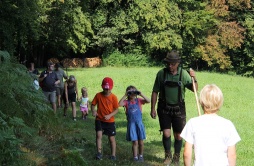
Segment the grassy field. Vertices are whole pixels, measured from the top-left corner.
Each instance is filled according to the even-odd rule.
[[[218,115],[220,115],[231,120],[235,125],[242,140],[237,145],[237,166],[251,166],[254,162],[254,148],[253,144],[254,133],[252,130],[254,126],[253,119],[254,97],[252,87],[254,84],[254,79],[237,76],[233,76],[215,73],[203,72],[198,72],[196,73],[199,86],[199,91],[204,85],[213,83],[219,86],[222,90],[224,94],[224,104]],[[94,157],[96,153],[94,122],[94,118],[90,114],[87,120],[81,120],[81,114],[79,110],[77,110],[78,121],[74,122],[71,118],[71,109],[68,110],[68,117],[64,118],[61,116],[63,115],[62,110],[59,109],[57,114],[59,118],[63,119],[62,126],[66,129],[62,136],[65,139],[62,150],[66,155],[69,153],[81,153],[80,160],[85,160],[86,165],[141,165],[132,162],[132,157],[131,142],[127,142],[125,139],[126,125],[126,119],[123,108],[119,108],[119,113],[115,116],[117,131],[116,139],[117,143],[117,161],[112,162],[105,158],[111,154],[107,138],[105,135],[103,138],[103,152],[105,157],[102,161],[96,161]],[[78,81],[78,85],[79,91],[84,86],[88,88],[89,97],[91,101],[95,94],[101,90],[101,82],[104,77],[109,76],[114,80],[114,87],[112,91],[119,99],[124,95],[127,86],[134,85],[147,96],[151,97],[152,88],[156,74],[160,68],[92,68],[68,69],[68,75],[75,75]],[[164,153],[161,138],[162,136],[159,131],[159,127],[158,118],[154,120],[150,116],[150,104],[143,105],[143,119],[146,129],[147,138],[144,142],[145,148],[144,153],[145,161],[142,165],[161,165],[164,157]],[[194,93],[187,91],[186,94],[187,120],[198,115]],[[181,166],[183,162],[181,157]]]

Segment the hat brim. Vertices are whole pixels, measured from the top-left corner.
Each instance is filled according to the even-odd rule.
[[[167,63],[180,63],[181,61],[181,59],[171,59],[165,58],[163,61]]]
[[[106,85],[102,85],[102,89],[107,89],[112,90],[113,87],[111,86]]]

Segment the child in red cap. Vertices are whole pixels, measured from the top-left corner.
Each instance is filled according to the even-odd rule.
[[[91,104],[91,107],[92,115],[97,118],[95,120],[96,140],[97,152],[96,159],[101,160],[102,158],[102,134],[107,135],[110,142],[111,148],[111,154],[110,159],[112,160],[116,160],[116,143],[115,138],[116,132],[114,116],[118,111],[118,100],[116,96],[111,91],[113,87],[113,81],[110,77],[105,77],[102,82],[102,87],[103,91],[96,94]],[[97,110],[95,110],[96,105],[97,106]]]

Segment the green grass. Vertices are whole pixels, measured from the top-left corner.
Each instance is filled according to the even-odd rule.
[[[254,125],[253,120],[254,97],[252,88],[254,81],[252,78],[246,78],[238,76],[232,76],[223,74],[204,72],[196,72],[200,90],[204,85],[213,83],[219,86],[222,90],[224,94],[224,105],[218,114],[231,120],[236,127],[242,140],[237,145],[237,165],[242,166],[248,166],[254,164],[254,148],[253,143],[254,133],[252,130]],[[125,141],[126,125],[127,121],[123,109],[119,107],[119,113],[115,116],[117,131],[116,139],[117,145],[117,161],[113,162],[106,159],[99,161],[94,160],[94,156],[96,152],[94,122],[94,117],[90,115],[86,121],[81,120],[81,113],[77,108],[77,116],[79,117],[77,122],[73,122],[71,118],[71,109],[68,110],[68,116],[64,120],[62,110],[58,110],[58,118],[63,119],[62,126],[65,130],[62,134],[63,140],[61,143],[61,153],[66,157],[70,152],[82,155],[75,161],[84,160],[87,165],[136,165],[132,161],[132,157],[131,142]],[[114,80],[114,87],[112,91],[119,99],[124,95],[127,86],[134,85],[146,95],[150,98],[154,81],[156,74],[160,68],[126,68],[104,67],[102,68],[91,68],[69,69],[68,74],[75,75],[78,81],[79,95],[81,94],[80,89],[84,86],[88,88],[88,94],[91,101],[95,94],[101,90],[101,82],[104,77],[109,76]],[[161,139],[162,136],[159,131],[159,127],[158,118],[154,120],[150,116],[150,104],[143,105],[143,119],[146,129],[147,138],[144,142],[145,149],[144,152],[145,161],[144,165],[161,165],[164,155]],[[187,120],[198,115],[194,93],[187,91],[186,94]],[[103,150],[104,156],[110,155],[110,150],[107,138],[105,135],[103,138]],[[48,163],[54,166],[54,159]],[[67,166],[67,163],[62,164]],[[181,157],[181,163],[183,162]]]

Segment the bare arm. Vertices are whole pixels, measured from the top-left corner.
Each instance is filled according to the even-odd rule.
[[[77,81],[76,79],[75,81],[75,88],[76,94],[76,98],[79,100],[78,90]]]
[[[118,106],[124,106],[124,101],[127,97],[127,96],[126,92],[124,95],[120,100],[118,104],[120,105]]]
[[[68,95],[67,82],[64,83],[64,87],[65,91],[64,89],[65,93],[66,103],[68,106],[69,102],[68,99]]]
[[[190,75],[192,78],[193,79],[194,79],[193,83],[194,81],[196,91],[198,91],[198,83],[196,77],[195,71],[192,69],[190,69]],[[194,92],[194,88],[192,88],[193,93]]]
[[[192,146],[194,145],[187,142],[185,142],[184,153],[183,152],[184,162],[184,166],[191,166],[192,152]]]
[[[152,101],[147,97],[141,92],[140,91],[140,96],[144,99],[146,103],[150,103]]]
[[[56,85],[60,83],[60,80],[57,80],[54,84]]]
[[[96,117],[97,115],[97,111],[95,109],[95,105],[91,104],[91,106],[92,116]]]
[[[230,166],[235,166],[236,164],[236,149],[234,144],[233,146],[229,146],[228,149],[227,154],[229,165]]]
[[[156,109],[155,108],[157,101],[158,92],[152,92],[151,101],[151,114],[150,112],[151,117],[155,119],[156,117]]]
[[[107,121],[108,120],[113,116],[118,113],[118,111],[120,110],[116,109],[111,113],[109,114],[104,117]]]
[[[88,115],[89,109],[89,101],[87,101],[87,109],[88,107],[87,113]]]

